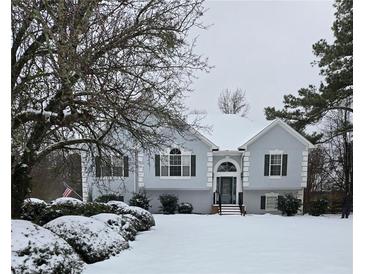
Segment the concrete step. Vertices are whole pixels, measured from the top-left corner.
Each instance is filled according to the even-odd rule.
[[[240,207],[236,205],[222,205],[220,214],[223,215],[241,215]]]

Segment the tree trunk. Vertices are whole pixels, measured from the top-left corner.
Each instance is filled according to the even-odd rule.
[[[30,191],[30,184],[31,180],[30,173],[31,169],[27,164],[21,163],[15,166],[12,173],[12,179],[11,177],[12,182],[11,207],[11,215],[12,219],[20,217],[21,210],[24,200],[27,196]]]

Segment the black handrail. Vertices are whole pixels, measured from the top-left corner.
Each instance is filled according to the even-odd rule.
[[[220,216],[222,212],[221,194],[222,193],[218,193],[218,197],[219,211]]]
[[[238,195],[239,206],[241,215],[244,215],[244,210],[242,204],[243,206],[243,192],[239,192]]]

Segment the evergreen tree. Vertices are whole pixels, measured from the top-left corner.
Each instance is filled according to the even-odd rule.
[[[336,9],[335,18],[332,29],[335,39],[333,43],[329,44],[326,40],[322,39],[313,45],[313,53],[320,60],[313,62],[320,67],[320,74],[325,78],[318,88],[312,85],[306,88],[299,89],[298,96],[290,95],[284,95],[284,108],[280,110],[270,107],[265,108],[266,119],[271,120],[277,117],[283,119],[300,132],[305,133],[306,126],[316,124],[329,114],[335,111],[345,111],[351,118],[353,110],[352,108],[353,96],[353,5],[352,0],[336,0],[334,5]],[[332,132],[332,136],[338,136],[347,132],[352,132],[352,123],[346,123],[342,128],[337,128]],[[316,143],[322,138],[322,134],[314,133],[310,136],[307,135],[312,142]]]

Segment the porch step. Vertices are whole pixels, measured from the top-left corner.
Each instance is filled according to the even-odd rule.
[[[241,215],[240,207],[237,205],[222,205],[220,215]]]

